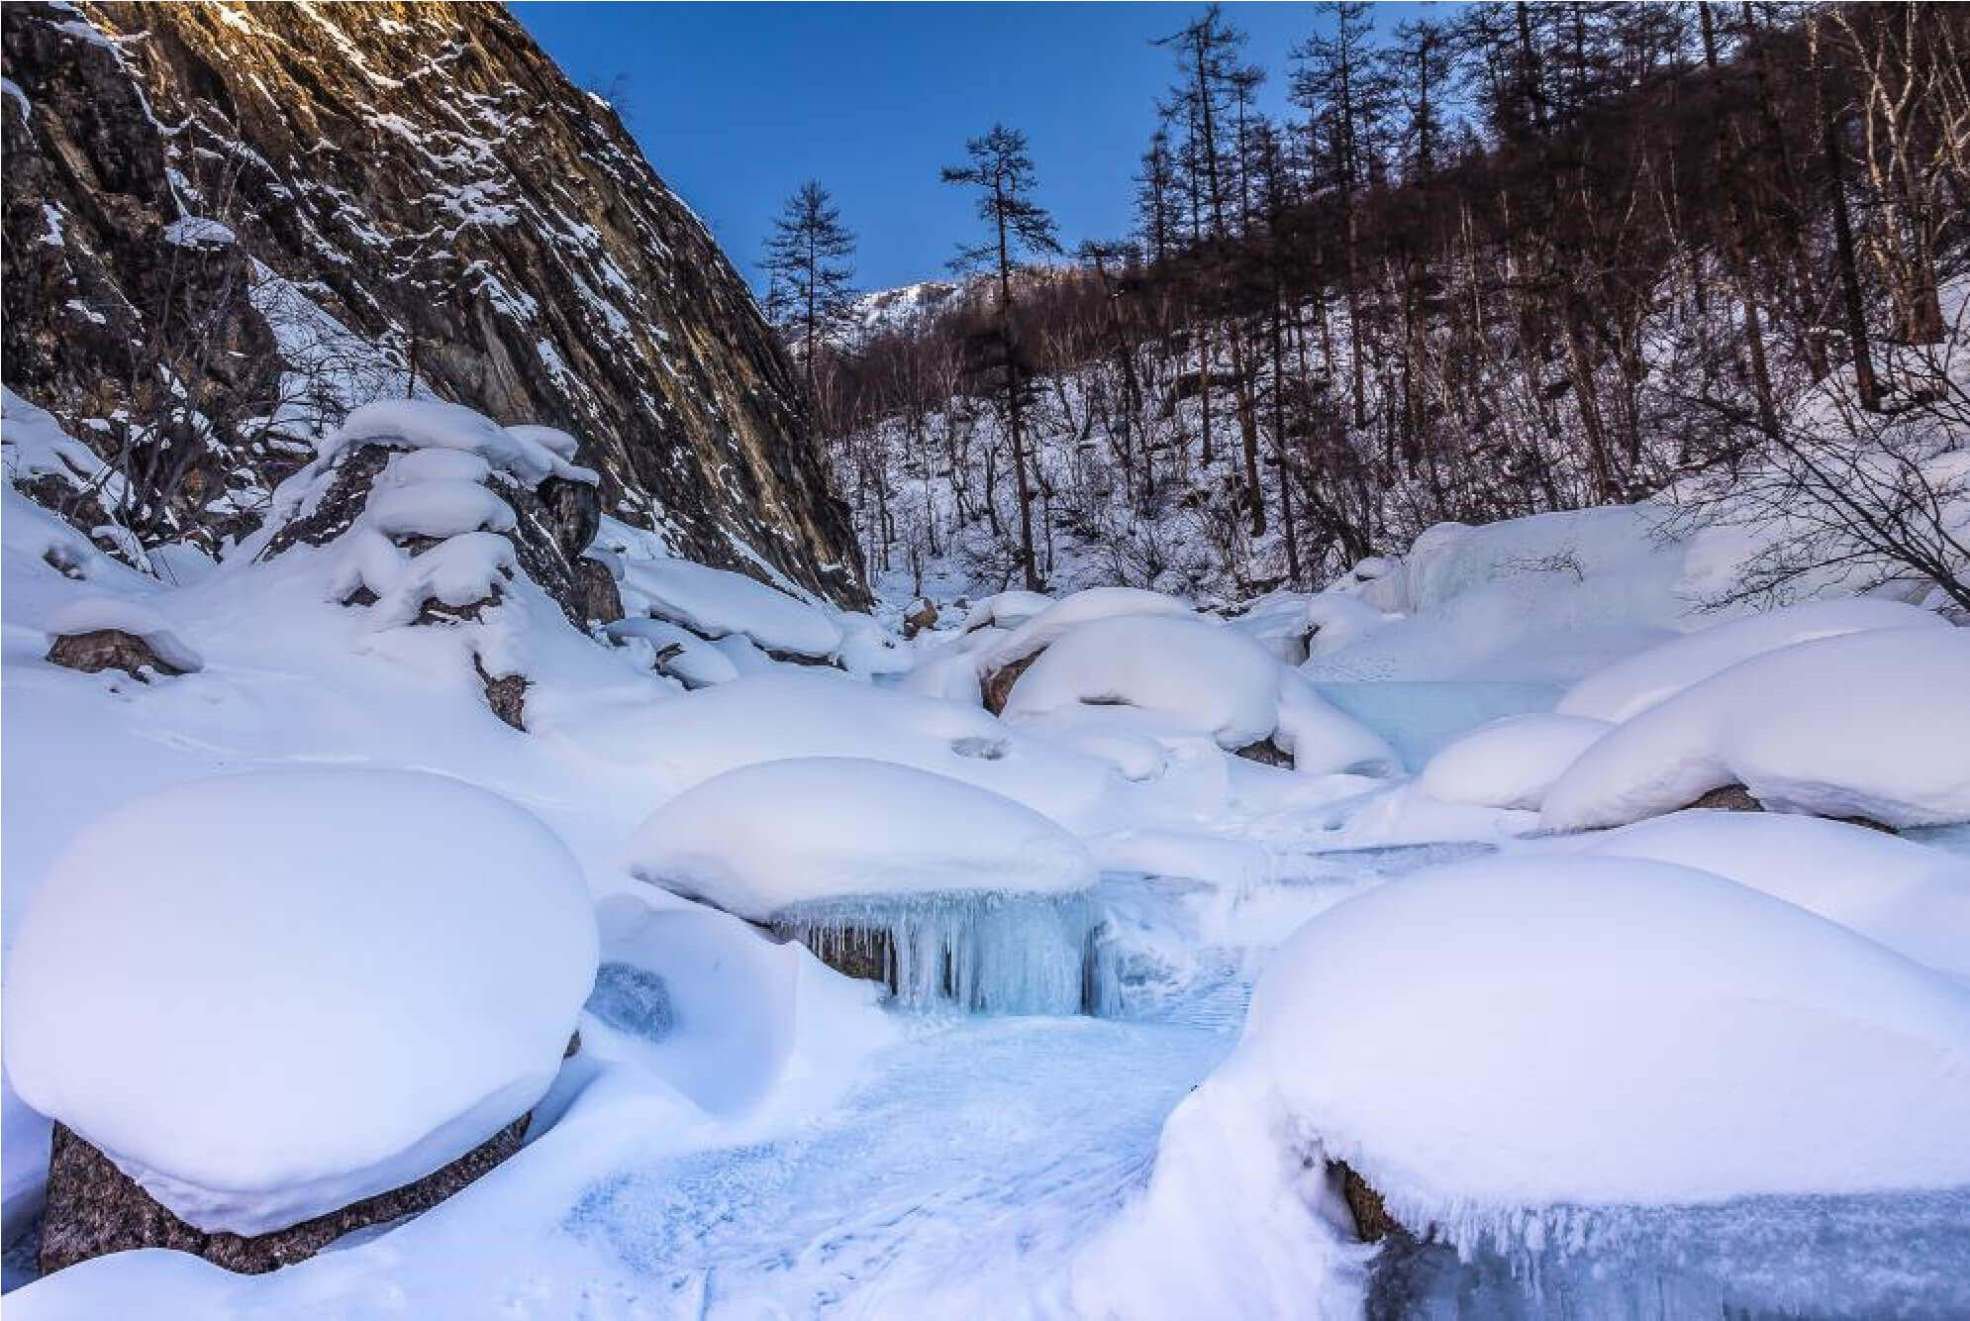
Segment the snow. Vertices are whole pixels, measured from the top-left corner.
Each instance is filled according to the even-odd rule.
[[[978,710],[869,686],[827,672],[776,670],[691,694],[684,700],[543,719],[538,730],[542,737],[635,769],[676,794],[726,771],[756,763],[808,757],[868,757],[961,780],[1016,800],[1058,821],[1074,822],[1098,811],[1109,791],[1109,773],[1095,761],[1058,750]]]
[[[1349,1162],[1408,1226],[1440,1225],[1455,1241],[1524,1207],[1680,1204],[1765,1194],[1850,1194],[1950,1188],[1970,1181],[1970,991],[1819,917],[1716,876],[1658,862],[1599,857],[1487,859],[1423,872],[1390,882],[1319,914],[1277,952],[1257,987],[1239,1050],[1178,1112],[1166,1134],[1152,1203],[1200,1161],[1258,1171],[1245,1197],[1277,1197],[1285,1164],[1308,1152]],[[1227,1275],[1244,1268],[1242,1252],[1217,1263]]]
[[[678,626],[647,618],[633,618],[613,622],[606,626],[607,636],[620,643],[634,639],[648,644],[648,662],[661,672],[677,679],[689,690],[731,681],[739,677],[738,667],[713,644]]]
[[[1501,808],[1538,810],[1548,789],[1573,762],[1611,727],[1608,721],[1579,716],[1537,713],[1503,718],[1483,725],[1447,746],[1430,759],[1418,779],[1423,790],[1441,801]]]
[[[1070,629],[1092,621],[1127,615],[1191,615],[1191,607],[1176,598],[1145,590],[1123,587],[1096,587],[1074,593],[1031,616],[982,656],[981,663],[986,672],[1015,664],[1047,648]]]
[[[142,639],[162,662],[186,673],[198,672],[205,665],[199,652],[184,642],[166,619],[155,609],[141,602],[113,596],[90,596],[75,600],[57,611],[45,626],[50,636],[71,636],[106,630],[118,630]]]
[[[133,801],[80,833],[30,901],[9,959],[6,1058],[8,1075],[27,1104],[72,1126],[179,1216],[205,1230],[263,1233],[415,1180],[474,1147],[535,1104],[552,1080],[595,968],[595,927],[579,868],[555,835],[527,813],[485,791],[440,776],[369,770],[287,770],[188,782]]]
[[[792,905],[834,898],[983,891],[1003,894],[1060,893],[1087,889],[1094,877],[1092,861],[1079,841],[1044,816],[1012,800],[946,776],[880,761],[840,756],[773,761],[728,771],[678,796],[646,820],[627,848],[631,871],[639,877],[738,916],[765,922]]]
[[[1970,861],[1871,829],[1835,821],[1768,813],[1685,811],[1613,830],[1554,841],[1552,847],[1572,854],[1648,859],[1709,871],[1820,915],[1903,955],[1970,982]]]
[[[1244,633],[1191,616],[1121,614],[1086,622],[1063,631],[1015,682],[1003,712],[1010,722],[1025,723],[1088,707],[1124,705],[1169,717],[1181,731],[1209,736],[1222,748],[1233,751],[1270,739],[1294,757],[1295,768],[1307,771],[1391,770],[1395,756],[1378,737],[1322,700],[1302,678],[1282,665]]]
[[[715,640],[737,633],[764,649],[812,659],[832,659],[843,643],[843,631],[828,613],[746,576],[677,559],[636,561],[628,567],[622,584],[625,610],[650,613]]]
[[[963,620],[960,631],[967,634],[986,627],[994,627],[1008,630],[1015,629],[1055,604],[1054,599],[1041,593],[1022,590],[1009,590],[985,598],[974,605]]]
[[[1808,602],[1713,625],[1660,645],[1585,677],[1568,692],[1555,709],[1561,714],[1621,723],[1655,706],[1696,683],[1748,658],[1801,642],[1875,629],[1947,625],[1935,613],[1896,601],[1866,598],[1842,598]]]
[[[1740,783],[1768,809],[1835,817],[1865,817],[1893,827],[1950,824],[1970,817],[1970,630],[1928,627],[1873,630],[1794,644],[1733,665],[1619,726],[1585,752],[1548,793],[1541,818],[1549,828],[1564,830],[1620,825],[1689,805],[1709,790]]]
[[[526,442],[539,445],[572,464],[576,459],[579,446],[578,438],[556,428],[535,424],[516,424],[506,427],[508,432]]]
[[[162,230],[162,239],[169,245],[191,248],[232,246],[237,237],[232,228],[217,220],[198,216],[186,216],[168,223]]]
[[[411,449],[438,449],[464,451],[482,458],[495,469],[513,476],[531,489],[550,476],[592,485],[599,480],[593,471],[574,466],[534,434],[510,431],[469,408],[434,399],[397,399],[372,402],[355,409],[325,441],[319,451],[317,466],[324,466],[343,451],[367,441]]]

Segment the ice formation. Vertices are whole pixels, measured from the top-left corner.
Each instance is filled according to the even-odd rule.
[[[1752,657],[1693,685],[1614,729],[1588,749],[1551,788],[1542,810],[1547,827],[1565,830],[1619,825],[1687,806],[1711,790],[1739,783],[1769,809],[1835,817],[1862,817],[1898,827],[1970,821],[1970,630],[1926,627],[1873,630],[1801,643]]]
[[[730,771],[687,791],[652,815],[628,846],[629,867],[641,878],[795,937],[832,965],[885,981],[906,1006],[945,1001],[981,1011],[1075,1013],[1083,1002],[1083,980],[1094,916],[1086,895],[1094,880],[1093,862],[1081,842],[1035,811],[963,782],[890,763],[848,758],[812,758],[769,762]]]
[[[30,1106],[71,1126],[174,1212],[198,1228],[251,1234],[276,1229],[418,1179],[474,1147],[533,1106],[553,1078],[594,972],[597,934],[581,871],[562,843],[537,819],[491,793],[439,775],[374,770],[289,770],[193,781],[133,801],[80,833],[31,900],[8,961],[6,1064],[10,1080]]]

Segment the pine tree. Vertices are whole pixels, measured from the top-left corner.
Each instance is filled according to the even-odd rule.
[[[1027,589],[1040,591],[1041,583],[1034,554],[1031,507],[1032,495],[1023,432],[1022,405],[1026,382],[1013,330],[1013,276],[1021,253],[1051,254],[1061,250],[1051,216],[1030,197],[1036,177],[1025,134],[997,123],[985,136],[967,142],[968,164],[943,168],[942,181],[977,190],[977,216],[988,225],[988,240],[962,248],[952,264],[958,270],[988,270],[995,275],[999,291],[997,326],[1020,516],[1021,557]]]
[[[803,366],[807,407],[814,407],[817,363],[828,335],[846,322],[854,301],[852,257],[856,246],[855,236],[845,226],[828,192],[818,181],[808,180],[788,200],[766,244],[765,268],[770,275],[767,309],[770,317],[797,343]]]

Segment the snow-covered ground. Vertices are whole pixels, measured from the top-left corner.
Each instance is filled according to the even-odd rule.
[[[513,559],[504,483],[579,476],[548,434],[424,411],[384,429],[397,448],[357,521],[322,546],[249,543],[191,573],[137,572],[10,488],[5,493],[5,1185],[10,1319],[127,1315],[527,1317],[1460,1315],[1631,1316],[1773,1311],[1848,1316],[1970,1313],[1969,981],[1970,660],[1962,630],[1907,604],[1852,601],[1721,623],[1690,603],[1731,571],[1725,545],[1655,539],[1640,508],[1431,530],[1406,556],[1358,566],[1324,595],[1277,594],[1227,618],[1154,593],[1098,593],[1055,605],[1012,594],[903,640],[872,617],[665,556],[653,538],[607,519],[591,553],[615,578],[630,619],[585,634]],[[108,1255],[33,1279],[50,1125],[44,1107],[205,1222],[263,1228],[450,1158],[533,1106],[526,1147],[438,1206],[259,1277],[157,1249]],[[109,628],[146,638],[178,674],[81,673],[46,660],[53,634]],[[1418,1237],[1364,1244],[1333,1162],[1344,1161]],[[892,959],[897,995],[827,967],[788,933]],[[1741,783],[1787,817],[1676,812],[1708,790]],[[488,707],[489,680],[524,677],[524,730]],[[343,1088],[283,1115],[278,1095],[320,1074]],[[59,436],[17,455],[9,406],[9,472],[59,462]],[[1631,820],[1639,826],[1554,837],[1559,813]],[[478,616],[429,618],[422,602],[484,596]],[[235,1051],[256,1060],[248,1092],[227,1075]],[[305,472],[290,507],[321,498]]]

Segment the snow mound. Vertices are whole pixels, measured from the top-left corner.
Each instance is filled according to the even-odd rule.
[[[680,626],[649,618],[630,618],[613,622],[606,626],[607,636],[616,642],[628,644],[647,643],[647,663],[684,684],[687,689],[698,689],[732,681],[739,677],[739,671],[733,661],[713,644]]]
[[[988,672],[1013,665],[1045,649],[1070,630],[1085,623],[1121,616],[1156,615],[1192,615],[1191,606],[1175,598],[1156,592],[1126,587],[1096,587],[1077,592],[1052,604],[1026,620],[981,657],[981,670]]]
[[[189,674],[201,670],[204,664],[202,656],[182,640],[167,620],[152,607],[127,597],[89,596],[72,602],[58,610],[50,620],[45,630],[52,636],[72,636],[106,630],[117,630],[142,639],[162,662]]]
[[[596,928],[580,868],[558,838],[531,815],[487,791],[434,775],[374,769],[262,772],[181,784],[133,801],[81,831],[32,898],[8,962],[6,1073],[28,1105],[71,1126],[174,1212],[200,1229],[255,1235],[414,1181],[467,1152],[532,1107],[552,1081],[596,967]]]
[[[538,424],[516,424],[506,427],[507,431],[523,441],[542,446],[570,463],[574,463],[579,447],[578,438],[560,429]]]
[[[1852,824],[1806,817],[1764,813],[1695,811],[1678,813],[1614,830],[1556,841],[1548,847],[1568,853],[1646,859],[1709,871],[1822,916],[1919,962],[1970,981],[1970,859]]]
[[[537,735],[566,743],[573,752],[649,769],[672,791],[682,791],[729,770],[757,763],[804,757],[871,757],[966,781],[1018,801],[1054,819],[1072,822],[1094,811],[1106,796],[1110,773],[1097,762],[1062,751],[1011,728],[981,710],[853,682],[836,673],[779,669],[687,695],[683,700],[642,705],[630,711],[612,709],[595,719],[540,724]]]
[[[1619,825],[1687,806],[1712,789],[1740,783],[1767,808],[1835,817],[1865,817],[1896,828],[1970,821],[1970,630],[1928,627],[1873,630],[1793,645],[1751,658],[1712,676],[1619,726],[1585,752],[1548,793],[1542,812],[1545,826],[1565,830]]]
[[[1705,872],[1645,860],[1570,857],[1494,859],[1451,866],[1394,880],[1311,919],[1266,966],[1237,1052],[1208,1084],[1203,1105],[1248,1118],[1242,1140],[1275,1144],[1291,1132],[1359,1170],[1405,1224],[1456,1223],[1528,1206],[1691,1203],[1756,1194],[1828,1194],[1948,1188],[1970,1180],[1970,994],[1958,984],[1806,911]]]
[[[1612,727],[1607,721],[1580,716],[1534,713],[1503,718],[1482,726],[1435,753],[1418,778],[1423,790],[1440,801],[1501,808],[1538,810],[1549,788],[1585,750]]]
[[[434,399],[402,399],[371,402],[354,410],[320,447],[317,464],[324,465],[345,449],[371,442],[416,450],[429,448],[464,451],[478,456],[499,471],[512,475],[531,489],[550,476],[591,485],[599,481],[594,471],[576,466],[539,438],[538,429],[527,427],[518,431],[503,427],[470,408]]]
[[[1010,590],[987,597],[974,605],[964,619],[960,632],[968,634],[987,627],[1013,630],[1054,605],[1054,599],[1041,593],[1022,590]]]
[[[1223,749],[1234,751],[1271,739],[1294,758],[1295,768],[1313,772],[1393,769],[1395,756],[1378,737],[1322,700],[1312,687],[1242,632],[1196,618],[1137,614],[1099,619],[1065,631],[1033,662],[1012,687],[1004,713],[1010,721],[1031,721],[1092,706],[1130,706],[1170,718],[1184,732],[1209,736]]]
[[[1094,862],[1079,841],[1051,821],[1014,801],[948,777],[880,761],[829,757],[772,761],[724,773],[681,795],[651,815],[627,848],[631,871],[641,878],[747,919],[766,922],[793,905],[845,897],[983,892],[1054,894],[1087,889],[1094,882]]]
[[[834,657],[843,644],[843,630],[827,612],[741,574],[712,568],[681,559],[628,561],[622,588],[625,607],[679,624],[713,640],[739,634],[766,650],[819,661]]]
[[[1882,599],[1850,598],[1804,603],[1714,625],[1657,646],[1590,675],[1574,686],[1556,707],[1558,714],[1621,723],[1655,706],[1696,683],[1748,658],[1802,642],[1876,629],[1948,625],[1940,616],[1912,605]]]

